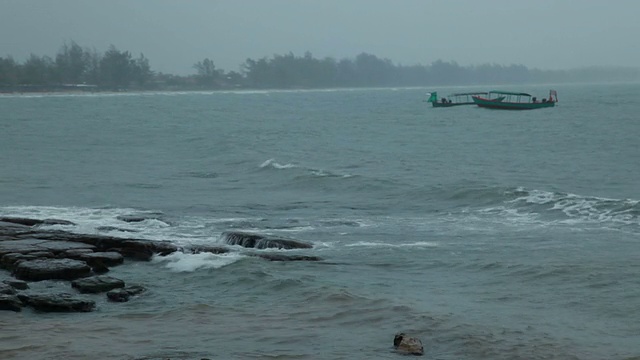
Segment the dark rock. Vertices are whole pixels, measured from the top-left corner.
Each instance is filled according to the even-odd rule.
[[[15,266],[14,273],[15,277],[22,280],[35,281],[53,279],[72,280],[87,276],[91,273],[91,269],[84,261],[69,259],[37,259],[35,260],[29,260],[21,261]]]
[[[0,217],[0,221],[28,226],[30,227],[38,225],[77,225],[71,221],[56,219],[46,219],[42,220],[38,219],[13,217]]]
[[[38,238],[27,237],[19,240],[0,241],[0,257],[8,253],[20,253],[25,254],[37,252],[50,252],[54,254],[58,254],[73,249],[94,249],[94,246],[89,244],[81,243],[70,241],[63,241],[45,240]]]
[[[29,260],[35,260],[40,258],[34,255],[17,253],[8,253],[1,257],[0,263],[0,267],[7,270],[12,271],[14,267],[22,261]]]
[[[121,228],[112,226],[99,226],[101,227],[97,227],[96,230],[101,231],[107,232],[112,231],[128,232],[131,233],[135,232],[139,232],[138,230]]]
[[[125,285],[124,281],[119,279],[108,276],[100,275],[76,280],[72,281],[72,287],[77,289],[82,293],[96,293],[105,292],[114,289],[119,288],[123,288]]]
[[[136,286],[132,286],[113,290],[107,292],[107,296],[110,301],[117,302],[127,302],[131,297],[142,293],[146,291],[145,287],[134,285]]]
[[[399,352],[404,354],[415,355],[424,355],[424,349],[421,341],[417,338],[408,336],[404,333],[400,332],[402,333],[397,333],[394,337],[394,348]]]
[[[208,253],[219,254],[228,253],[230,250],[227,248],[220,246],[198,245],[193,245],[183,250],[186,252],[189,252],[194,254],[203,253],[203,252]]]
[[[292,255],[276,254],[255,254],[253,255],[267,260],[274,261],[322,261],[323,259],[319,257],[315,256]]]
[[[29,288],[28,284],[24,281],[12,279],[7,279],[9,280],[4,280],[3,283],[10,286],[15,289],[21,290],[25,290]]]
[[[106,273],[110,271],[107,265],[106,265],[100,261],[96,260],[97,261],[93,261],[90,265],[93,273],[98,274],[102,274]]]
[[[12,295],[16,294],[16,290],[12,287],[6,284],[0,284],[0,294],[7,295]]]
[[[265,249],[269,248],[286,249],[308,249],[314,246],[311,244],[291,239],[277,238],[258,234],[241,232],[224,232],[222,237],[226,244],[233,245],[237,245],[248,248]]]
[[[44,241],[43,240],[31,239],[26,239],[22,240],[14,240],[0,241],[0,257],[10,253],[17,253],[26,254],[32,252],[42,251],[42,249],[36,246]]]
[[[68,241],[55,241],[48,240],[35,245],[39,248],[51,251],[55,254],[63,252],[74,249],[87,249],[92,250],[96,248],[93,245],[87,244]]]
[[[168,242],[140,240],[126,240],[121,242],[119,249],[123,256],[134,259],[148,261],[151,259],[154,254],[158,254],[162,256],[168,255],[174,252],[178,251],[178,247]]]
[[[0,310],[6,310],[18,312],[22,310],[23,304],[18,297],[14,295],[0,294]]]
[[[48,252],[34,251],[36,252],[30,252],[26,254],[14,253],[7,254],[1,257],[0,263],[0,267],[5,269],[11,271],[17,266],[19,262],[26,260],[32,260],[44,258],[53,258],[54,256],[52,253]]]
[[[72,249],[68,250],[63,253],[59,254],[59,257],[63,257],[75,259],[80,259],[83,254],[93,253],[94,251],[93,249],[81,248],[79,249]]]
[[[102,264],[106,266],[114,266],[122,264],[125,258],[119,252],[111,251],[109,252],[97,252],[81,254],[79,259],[84,261],[91,266],[94,264]]]
[[[62,293],[58,294],[34,295],[21,294],[17,296],[23,303],[39,311],[48,312],[91,312],[95,307],[95,302],[88,299],[75,297],[73,295],[66,293]]]
[[[100,235],[76,234],[68,232],[56,230],[52,231],[14,235],[19,238],[15,240],[0,241],[0,257],[4,254],[13,252],[26,253],[35,251],[50,250],[57,254],[74,249],[81,249],[86,248],[101,251],[119,251],[123,256],[141,260],[150,260],[153,254],[167,255],[178,250],[177,246],[167,241],[155,241],[143,239],[129,239]],[[77,245],[69,245],[75,243]]]
[[[119,215],[121,216],[117,216],[117,218],[118,220],[130,223],[137,222],[141,222],[146,220],[149,219],[143,216],[129,215]]]
[[[0,217],[0,221],[17,224],[28,226],[30,227],[35,225],[39,225],[43,223],[43,220],[27,218],[9,217]]]
[[[78,225],[75,223],[70,221],[57,219],[46,219],[41,223],[44,225]]]
[[[31,231],[31,228],[28,226],[11,222],[7,222],[0,220],[0,241],[12,239],[15,239],[16,236],[20,234],[26,233]]]

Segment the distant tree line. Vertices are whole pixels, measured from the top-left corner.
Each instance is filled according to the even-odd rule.
[[[111,46],[105,53],[101,54],[94,50],[83,48],[73,41],[62,46],[54,58],[32,54],[21,64],[17,62],[11,57],[0,57],[0,86],[9,87],[21,86],[27,88],[50,87],[80,84],[98,86],[107,89],[114,89],[135,87],[144,88],[153,77],[148,59],[142,54],[135,59],[129,51],[119,51],[115,46]]]
[[[135,58],[129,51],[120,51],[112,44],[105,53],[81,46],[72,41],[61,46],[54,58],[32,54],[22,63],[17,62],[10,56],[0,58],[0,91],[30,91],[84,88],[100,90],[151,89],[180,90],[247,88],[317,88],[458,85],[485,84],[512,84],[591,81],[640,81],[640,70],[636,68],[592,68],[573,70],[547,70],[529,69],[523,65],[511,65],[485,64],[477,66],[461,66],[455,62],[436,61],[428,65],[401,65],[364,52],[351,59],[316,58],[308,51],[302,56],[296,56],[292,53],[257,59],[248,59],[240,66],[240,70],[227,72],[216,67],[213,60],[207,58],[194,64],[194,74],[183,76],[153,72],[148,59],[142,54]]]

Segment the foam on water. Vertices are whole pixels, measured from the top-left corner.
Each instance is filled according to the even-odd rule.
[[[320,169],[298,165],[291,163],[287,163],[283,164],[278,162],[275,158],[270,158],[262,163],[259,167],[262,169],[271,168],[279,170],[290,169],[299,169],[305,172],[305,174],[309,174],[317,177],[321,177],[350,178],[354,176],[351,174],[342,174],[331,171],[324,169]]]
[[[235,252],[223,254],[215,254],[206,252],[195,254],[190,254],[179,252],[175,252],[166,256],[154,256],[151,261],[153,262],[165,264],[165,267],[174,272],[192,272],[205,269],[217,269],[237,262],[247,257],[247,256]]]
[[[627,225],[640,225],[640,201],[632,199],[615,199],[580,195],[569,193],[559,193],[537,190],[528,191],[518,187],[516,191],[524,194],[512,200],[506,201],[507,204],[511,204],[517,207],[524,205],[543,205],[547,207],[543,209],[550,212],[559,211],[569,218],[558,221],[562,222],[574,224],[578,222],[591,223],[619,223]]]
[[[276,169],[286,169],[298,167],[296,165],[288,163],[286,164],[281,164],[277,162],[276,161],[276,160],[272,158],[265,161],[260,165],[260,168],[264,168],[269,167]]]

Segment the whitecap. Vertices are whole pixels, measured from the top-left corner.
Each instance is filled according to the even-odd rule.
[[[195,254],[188,254],[180,252],[175,252],[166,256],[155,256],[152,258],[152,262],[159,263],[164,263],[169,270],[176,272],[194,272],[198,270],[209,269],[217,269],[234,263],[248,256],[237,253],[215,254],[206,252]]]
[[[277,169],[285,169],[297,167],[293,164],[288,163],[286,164],[281,164],[275,161],[276,160],[272,158],[263,162],[260,166],[260,168],[271,167]]]

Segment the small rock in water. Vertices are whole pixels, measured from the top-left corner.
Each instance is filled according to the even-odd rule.
[[[23,306],[22,302],[20,301],[18,297],[14,295],[4,294],[0,294],[0,310],[5,310],[17,312],[20,312]]]
[[[72,281],[72,287],[77,289],[82,293],[97,293],[109,291],[116,288],[123,288],[125,285],[124,281],[119,279],[108,276],[101,275],[85,278]]]
[[[135,296],[147,290],[144,287],[136,285],[127,287],[116,289],[107,292],[107,297],[110,301],[117,302],[127,302],[131,296]]]
[[[397,333],[394,338],[394,346],[397,351],[404,354],[417,355],[423,355],[424,353],[422,342],[418,339],[414,337],[408,336],[404,333]]]

